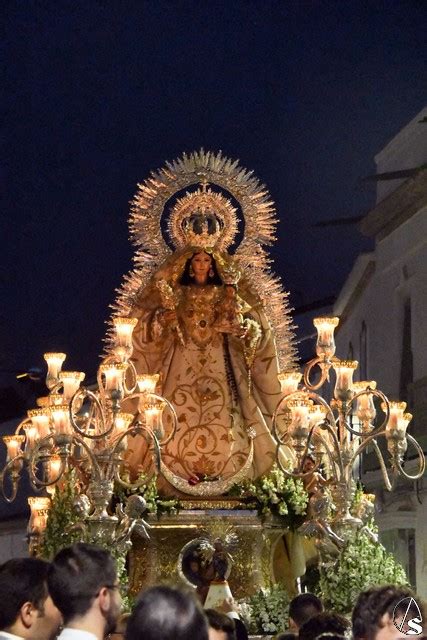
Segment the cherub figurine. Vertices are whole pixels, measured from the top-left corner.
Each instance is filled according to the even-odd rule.
[[[316,464],[315,460],[311,455],[307,454],[304,458],[302,464],[302,472],[307,475],[303,478],[304,486],[309,496],[309,501],[307,509],[307,520],[299,529],[299,533],[306,536],[320,538],[328,538],[338,547],[343,546],[344,540],[335,533],[330,526],[327,520],[331,503],[329,498],[324,489],[332,482],[326,479],[319,471],[314,471]]]

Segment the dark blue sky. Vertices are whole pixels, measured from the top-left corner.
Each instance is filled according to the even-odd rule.
[[[94,372],[114,291],[131,266],[132,248],[128,240],[127,215],[137,182],[182,152],[200,148],[220,150],[249,168],[268,186],[280,216],[279,241],[274,250],[275,268],[282,277],[294,307],[338,292],[358,252],[371,246],[353,226],[315,229],[313,223],[322,219],[356,215],[367,211],[373,203],[373,189],[359,184],[360,178],[374,172],[373,156],[424,106],[426,94],[425,51],[426,4],[421,1],[368,2],[170,1],[3,1],[1,11],[6,68],[3,80],[3,146],[1,154],[1,341],[0,364],[3,386],[11,383],[13,370],[42,364],[42,352],[62,349],[70,354],[65,367]]]

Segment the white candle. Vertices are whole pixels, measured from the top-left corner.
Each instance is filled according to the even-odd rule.
[[[146,394],[155,392],[156,386],[159,380],[159,374],[141,374],[137,376],[137,382],[138,388],[140,393]]]
[[[21,449],[21,445],[25,442],[25,435],[13,435],[11,436],[3,436],[3,440],[7,448],[7,461],[13,460],[16,457],[22,453]]]
[[[334,339],[334,332],[335,328],[339,323],[339,317],[317,317],[319,318],[314,318],[313,323],[316,328],[318,333],[316,347],[316,352],[319,357],[325,357],[329,358],[334,355],[336,347]]]
[[[85,378],[85,374],[82,372],[67,371],[63,371],[59,373],[59,379],[63,384],[63,394],[65,402],[69,402],[79,388],[80,384]]]
[[[53,423],[53,427],[54,433],[59,434],[71,434],[71,427],[70,422],[69,409],[68,405],[54,405],[50,407],[51,416]]]
[[[27,412],[28,417],[31,418],[32,423],[37,427],[38,433],[39,438],[42,439],[47,436],[50,432],[50,412],[46,409],[32,409]]]
[[[278,377],[281,387],[281,391],[283,395],[288,395],[297,391],[300,382],[302,378],[302,373],[295,371],[291,371],[287,372],[279,373]]]

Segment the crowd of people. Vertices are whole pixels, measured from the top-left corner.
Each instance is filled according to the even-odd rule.
[[[230,602],[225,601],[219,610],[204,610],[194,594],[181,588],[168,586],[154,586],[143,591],[127,619],[123,616],[119,582],[114,561],[108,551],[91,544],[78,543],[60,551],[51,563],[35,558],[20,558],[9,560],[0,566],[0,640],[105,640],[242,640],[248,639],[247,629]],[[289,609],[289,630],[276,636],[276,640],[393,640],[414,636],[423,640],[423,611],[420,603],[408,588],[391,586],[372,587],[359,595],[350,620],[333,612],[325,611],[320,598],[310,593],[300,594],[291,601]]]

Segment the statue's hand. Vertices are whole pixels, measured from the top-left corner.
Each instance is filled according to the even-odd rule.
[[[220,332],[223,333],[237,336],[239,338],[244,338],[246,334],[246,328],[237,322],[233,322],[224,320],[218,323],[217,323],[215,328]]]

